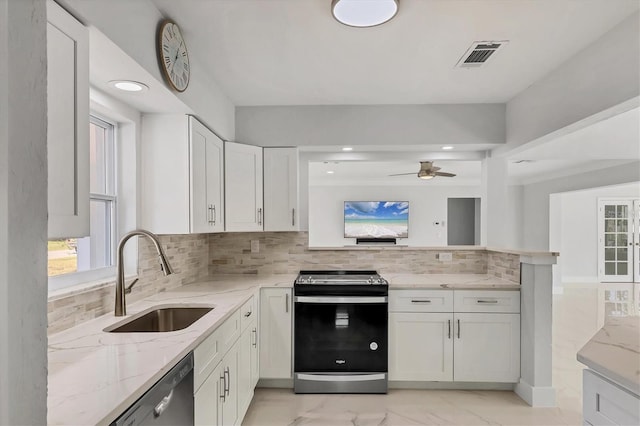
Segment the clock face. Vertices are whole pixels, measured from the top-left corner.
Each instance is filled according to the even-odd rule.
[[[190,76],[190,69],[187,48],[178,26],[174,23],[170,21],[165,21],[161,26],[159,34],[159,54],[161,63],[161,67],[167,80],[174,89],[182,93],[188,87]]]

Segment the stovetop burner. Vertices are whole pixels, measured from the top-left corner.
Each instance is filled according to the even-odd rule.
[[[295,285],[386,285],[389,283],[374,270],[328,270],[326,271],[301,271],[295,281]]]

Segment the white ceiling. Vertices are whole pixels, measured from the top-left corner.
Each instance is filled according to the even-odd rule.
[[[203,64],[236,105],[392,104],[483,103],[504,103],[601,36],[639,8],[638,0],[401,0],[399,13],[390,23],[377,27],[361,29],[342,26],[330,16],[330,0],[152,0],[165,16],[181,25],[191,58]],[[476,69],[453,68],[473,41],[506,40],[511,41],[483,67]]]

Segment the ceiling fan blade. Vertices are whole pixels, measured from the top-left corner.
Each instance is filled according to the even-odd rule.
[[[454,177],[457,175],[455,174],[444,172],[436,172],[434,173],[436,176],[449,177]]]
[[[415,172],[411,172],[411,173],[393,174],[387,176],[396,176],[409,175],[413,175],[417,174]]]
[[[431,166],[431,171],[434,172],[436,172],[442,168],[433,166],[432,168]]]

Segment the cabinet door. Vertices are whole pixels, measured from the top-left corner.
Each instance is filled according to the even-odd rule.
[[[263,203],[263,175],[262,148],[253,146],[229,142],[225,142],[225,230],[230,231],[262,231],[264,218]]]
[[[220,364],[211,373],[203,383],[194,396],[194,424],[198,426],[205,426],[218,425],[220,415],[219,410],[222,400],[224,382],[223,384],[224,377],[222,373],[222,364]]]
[[[89,83],[89,65],[88,30],[53,1],[49,0],[47,6],[47,94],[48,112],[47,135],[48,167],[48,238],[81,237],[89,235]]]
[[[466,382],[502,382],[513,383],[518,382],[520,375],[520,314],[472,313],[455,313],[454,318],[454,380]]]
[[[389,380],[398,380],[453,381],[453,315],[449,313],[400,313],[390,312],[389,317]]]
[[[222,232],[224,228],[223,183],[223,142],[212,132],[201,123],[193,117],[189,117],[190,166],[190,230],[194,233]]]
[[[246,411],[253,395],[253,388],[251,378],[251,366],[252,344],[252,333],[250,328],[248,328],[242,332],[239,342],[239,350],[238,383],[238,401],[239,415],[242,417]]]
[[[298,219],[298,148],[264,148],[264,231],[295,231],[299,230]]]
[[[225,356],[222,362],[223,392],[223,396],[218,420],[220,425],[227,426],[235,425],[238,417],[238,398],[239,394],[238,383],[239,361],[239,345],[235,344]]]
[[[256,322],[252,327],[251,325],[249,329],[252,335],[251,358],[251,386],[253,390],[256,387],[260,376],[259,357],[259,345],[258,326]]]
[[[292,378],[292,318],[291,289],[271,288],[262,288],[261,293],[260,320],[260,378]]]

